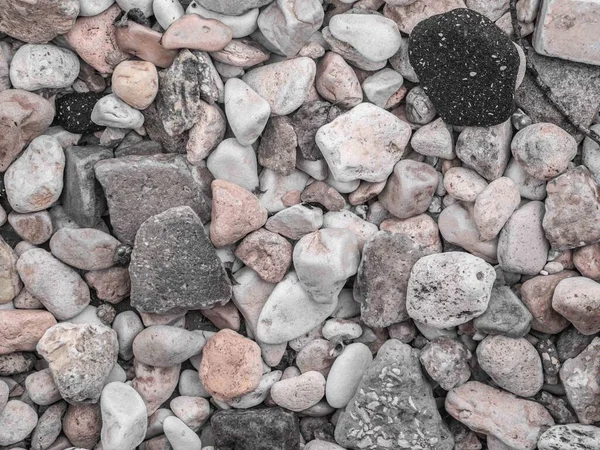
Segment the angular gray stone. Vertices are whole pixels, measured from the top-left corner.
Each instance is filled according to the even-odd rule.
[[[67,409],[67,402],[61,401],[50,406],[40,417],[31,437],[31,450],[45,450],[57,439],[62,429],[62,419]]]
[[[405,234],[382,231],[378,231],[367,240],[363,249],[362,256],[354,286],[354,298],[361,303],[361,320],[370,327],[386,327],[409,318],[406,308],[406,292],[412,267],[421,257],[432,253],[429,249],[425,248]]]
[[[439,383],[443,389],[449,390],[468,381],[471,375],[471,370],[469,364],[471,357],[471,353],[463,344],[456,340],[445,336],[440,336],[426,344],[421,351],[419,358],[423,366],[432,379]]]
[[[167,313],[177,310],[209,308],[217,304],[225,304],[231,298],[231,284],[223,266],[198,217],[189,206],[174,207],[150,218],[141,225],[136,237],[129,268],[131,280],[131,304],[140,311],[147,313]]]
[[[285,115],[280,117],[274,117],[269,120],[262,134],[258,151],[258,161],[262,167],[266,167],[282,175],[288,175],[292,173],[296,166],[296,148],[298,145],[298,139],[290,118]]]
[[[405,448],[419,448],[425,450],[453,450],[454,441],[450,432],[440,417],[430,386],[422,375],[417,350],[397,340],[391,339],[383,344],[362,380],[355,395],[339,418],[335,432],[336,441],[342,446],[355,449],[378,450]]]
[[[546,430],[540,437],[538,444],[538,450],[590,450],[600,448],[600,427],[588,425],[574,424],[568,424],[566,425],[557,425]]]
[[[114,233],[121,242],[131,245],[141,224],[150,217],[175,206],[190,206],[204,223],[210,219],[210,183],[212,177],[204,167],[190,165],[182,155],[162,154],[147,156],[132,156],[103,160],[95,165],[95,173],[105,192]]]
[[[502,335],[514,338],[523,337],[529,332],[532,320],[532,315],[527,308],[516,295],[508,286],[498,286],[492,288],[489,304],[485,312],[480,316],[475,318],[473,322],[475,329],[483,333],[491,335]]]
[[[315,141],[315,136],[319,128],[331,121],[330,117],[330,113],[335,112],[330,103],[318,100],[319,101],[308,102],[304,104],[291,116],[292,124],[297,136],[298,145],[300,152],[304,158],[311,161],[318,160],[323,158],[321,151]]]
[[[112,158],[112,153],[110,149],[98,146],[91,146],[83,147],[73,146],[65,149],[66,163],[64,173],[64,186],[61,199],[64,210],[71,217],[82,227],[94,227],[106,210],[106,200],[100,184],[94,176],[94,165],[101,160]]]

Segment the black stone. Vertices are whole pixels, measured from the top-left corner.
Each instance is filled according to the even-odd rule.
[[[97,101],[103,97],[103,94],[90,92],[86,93],[72,93],[64,95],[56,100],[56,122],[69,132],[78,134],[91,133],[104,129],[104,127],[96,124],[91,120],[91,113]]]
[[[505,33],[486,17],[474,11],[466,9],[456,9],[446,13],[434,16],[419,23],[414,29],[409,38],[409,58],[423,88],[433,103],[439,115],[449,124],[463,126],[487,126],[499,124],[509,119],[512,113],[516,79],[520,61],[518,53],[514,45]]]
[[[211,425],[213,430],[215,443],[215,450],[299,450],[300,446],[299,439],[299,424],[298,419],[293,413],[280,408],[269,408],[265,409],[241,410],[225,410],[215,413],[211,419]]]

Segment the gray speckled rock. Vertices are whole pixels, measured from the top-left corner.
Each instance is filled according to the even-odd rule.
[[[173,208],[149,218],[141,225],[136,237],[129,268],[131,280],[131,304],[141,312],[164,313],[175,310],[205,308],[227,302],[231,296],[231,284],[218,256],[205,231],[201,221],[189,206]],[[171,262],[165,265],[165,259]]]
[[[31,406],[19,400],[10,400],[0,413],[0,445],[5,446],[10,446],[7,448],[15,448],[10,445],[16,443],[26,438],[34,429],[37,423],[38,419],[36,412]]]
[[[430,386],[422,375],[417,351],[399,341],[392,339],[385,342],[361,382],[355,395],[339,418],[335,432],[336,441],[344,447],[372,450],[395,449],[399,446],[403,448],[420,448],[426,450],[452,450],[454,444],[452,436],[439,415]]]
[[[62,419],[67,409],[67,402],[61,401],[50,406],[40,417],[31,437],[31,450],[44,450],[50,447],[53,442],[57,439],[62,429]]]
[[[210,219],[210,182],[212,177],[204,167],[190,165],[182,155],[167,154],[169,155],[132,156],[103,160],[96,164],[94,168],[96,176],[106,193],[112,226],[115,235],[122,243],[133,244],[136,233],[141,224],[150,217],[175,206],[190,206],[204,223]]]
[[[568,424],[566,425],[557,425],[546,430],[540,437],[538,444],[539,450],[590,450],[600,448],[600,428],[596,426],[576,424]]]
[[[496,277],[494,269],[487,263],[481,259],[467,253],[457,252],[447,252],[423,257],[414,264],[408,284],[407,295],[407,309],[409,316],[418,321],[437,328],[446,328],[464,323],[480,315],[487,309],[492,287]]]
[[[70,50],[53,45],[40,44],[42,45],[28,44],[19,48],[13,56],[10,66],[10,78],[14,88],[30,91],[46,88],[66,88],[72,85],[79,73],[80,65],[77,55]]]
[[[441,336],[434,339],[425,345],[421,351],[419,358],[423,366],[432,379],[439,383],[443,389],[449,390],[468,381],[471,375],[471,370],[469,364],[471,357],[471,352],[462,344],[458,341],[449,337]]]
[[[116,332],[104,325],[61,323],[49,328],[37,344],[37,351],[48,363],[56,385],[62,397],[70,403],[96,403],[100,397],[106,379],[117,361],[118,353],[118,344]]]
[[[499,286],[492,288],[492,290],[488,307],[484,313],[474,319],[473,324],[476,329],[481,332],[492,335],[502,335],[514,338],[522,337],[528,333],[530,329],[533,317],[529,310],[508,286]]]
[[[115,251],[121,243],[111,235],[100,230],[92,228],[63,228],[55,232],[50,241],[50,248],[54,256],[69,265],[87,271],[111,268],[114,264]]]

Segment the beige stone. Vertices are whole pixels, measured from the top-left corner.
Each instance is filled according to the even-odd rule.
[[[600,281],[600,244],[597,243],[579,248],[574,250],[573,255],[573,263],[577,269],[582,275],[595,281]]]
[[[115,67],[112,77],[112,90],[115,95],[132,107],[142,110],[148,107],[154,100],[158,92],[158,73],[155,65],[150,62],[142,61],[124,61]]]
[[[19,293],[22,289],[23,285],[18,274],[16,265],[18,257],[12,248],[0,237],[0,305],[11,302]]]
[[[521,199],[518,187],[510,178],[502,177],[493,181],[477,196],[474,207],[474,219],[482,241],[487,241],[493,239],[499,234],[502,228],[520,204]]]
[[[43,310],[0,310],[0,355],[7,354],[18,351],[34,351],[38,342],[44,334],[46,330],[56,324],[56,320],[52,314]]]
[[[177,51],[165,49],[160,42],[163,34],[132,21],[129,21],[124,24],[120,24],[117,28],[115,34],[116,41],[120,50],[124,52],[132,54],[145,61],[152,62],[156,67],[166,68],[170,67],[178,53]]]
[[[97,297],[101,300],[114,304],[118,303],[125,298],[129,296],[131,285],[128,268],[124,267],[112,267],[107,269],[89,271],[84,275],[84,279],[91,288],[95,289]]]
[[[448,194],[459,200],[469,202],[474,202],[479,194],[487,187],[488,183],[485,179],[472,169],[460,167],[453,167],[445,172],[443,183]]]
[[[216,61],[236,67],[250,67],[266,61],[269,59],[269,53],[264,48],[254,41],[245,39],[233,39],[225,48],[220,51],[210,53],[211,57]]]
[[[394,218],[385,220],[380,224],[380,229],[394,233],[400,233],[408,236],[431,253],[442,253],[442,245],[439,233],[438,225],[432,217],[426,214],[421,214],[411,218],[402,220]]]
[[[213,19],[208,19],[195,14],[186,14],[171,24],[162,37],[161,43],[167,50],[186,48],[193,50],[199,50],[211,52],[223,50],[232,39],[232,29],[220,21]]]

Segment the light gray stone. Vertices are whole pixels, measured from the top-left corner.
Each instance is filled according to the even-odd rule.
[[[205,18],[218,20],[231,28],[233,38],[236,39],[248,36],[256,30],[260,10],[257,8],[251,9],[239,15],[230,15],[212,11],[202,6],[197,2],[191,2],[186,10],[186,14],[197,14]],[[219,70],[219,64],[215,63],[215,67]]]
[[[163,325],[155,325],[145,329],[136,335],[133,341],[133,353],[137,361],[150,366],[165,368],[174,366],[183,362],[200,352],[206,343],[206,340],[200,332],[189,331],[175,326]]]
[[[147,420],[146,407],[141,397],[131,386],[120,382],[114,382],[108,384],[103,390],[100,402],[102,417],[101,445],[104,450],[134,450],[144,439],[147,427]]]
[[[70,87],[78,76],[80,68],[79,60],[76,54],[70,50],[49,44],[27,44],[20,47],[13,56],[10,66],[10,79],[14,88],[32,91],[40,89],[51,88],[57,89]]]
[[[255,142],[261,134],[265,127],[271,112],[271,108],[268,101],[261,96],[245,82],[237,78],[230,78],[225,85],[225,112],[230,126],[236,138],[241,145],[248,146]]]
[[[38,421],[37,415],[34,409],[26,403],[19,400],[10,400],[0,413],[0,445],[12,448],[11,445],[20,442],[29,436],[36,426]]]
[[[255,191],[259,185],[257,158],[256,153],[251,145],[242,145],[238,139],[231,138],[223,140],[206,160],[207,168],[216,179],[220,179],[240,185],[245,189],[251,192]]]
[[[93,228],[81,228],[77,229],[67,228],[62,228],[55,233],[50,241],[50,248],[53,255],[68,265],[87,271],[105,269],[112,267],[114,263],[115,252],[120,243],[119,241],[109,234]]]
[[[335,408],[344,408],[356,393],[359,384],[363,376],[366,372],[373,359],[371,352],[365,344],[361,343],[354,343],[347,346],[335,360],[327,377],[326,390],[326,398],[328,403]]]
[[[141,112],[133,108],[113,94],[103,97],[95,104],[91,114],[91,120],[98,125],[117,128],[123,128],[132,129],[141,127],[144,123],[144,117]]]

